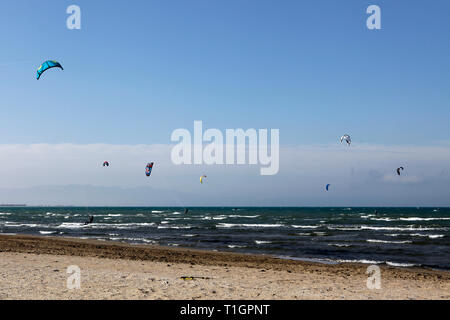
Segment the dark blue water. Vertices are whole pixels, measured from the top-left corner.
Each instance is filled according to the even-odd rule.
[[[450,269],[450,208],[269,208],[190,208],[186,215],[183,208],[97,208],[63,207],[2,207],[0,211],[0,233],[28,234],[77,237],[145,244],[153,244],[212,250],[267,254],[289,258],[310,259],[326,262],[355,262],[387,264],[397,266],[421,266],[444,269]],[[95,221],[89,225],[83,224],[92,215]]]

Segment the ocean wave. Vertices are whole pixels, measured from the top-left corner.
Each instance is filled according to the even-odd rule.
[[[258,215],[251,215],[253,216],[245,215],[229,215],[229,217],[234,218],[256,218],[260,216]]]
[[[399,218],[399,220],[404,221],[433,221],[446,220],[450,220],[450,218],[442,217],[423,218],[417,217],[410,217],[408,218]]]
[[[162,213],[165,211],[153,210],[150,212],[155,213]]]
[[[243,245],[228,245],[229,248],[244,248],[247,246]]]
[[[56,228],[73,229],[81,228],[86,226],[88,226],[83,223],[63,223],[60,225],[56,226]]]
[[[369,260],[363,259],[356,259],[352,260],[346,259],[337,259],[336,261],[340,263],[354,263],[371,264],[383,264],[386,262],[384,261]]]
[[[335,243],[331,244],[327,244],[330,246],[341,247],[350,247],[353,245],[349,244],[344,244]]]
[[[227,219],[227,216],[206,216],[204,217],[203,217],[199,220],[222,220]]]
[[[53,234],[57,233],[57,231],[39,231],[39,233],[44,235]]]
[[[193,227],[191,226],[172,226],[168,225],[162,226],[161,225],[156,228],[161,229],[190,229]]]
[[[390,266],[399,267],[409,267],[420,266],[420,265],[408,263],[402,263],[392,262],[386,261],[386,264]]]
[[[28,227],[32,228],[39,227],[37,226],[45,227],[45,225],[33,224],[22,223],[12,222],[6,222],[5,225],[5,227]]]
[[[372,218],[369,220],[380,221],[385,221],[389,222],[396,221],[439,221],[450,220],[450,218],[439,217],[429,218],[412,217],[404,218],[403,217],[397,218],[393,218],[387,217],[385,218]]]
[[[255,243],[259,245],[260,244],[269,244],[273,242],[269,241],[265,241],[259,240],[255,240]]]
[[[346,231],[358,231],[363,230],[386,231],[430,231],[435,230],[433,231],[442,230],[446,230],[446,228],[442,228],[436,227],[436,228],[411,225],[407,226],[392,227],[384,226],[367,226],[363,225],[365,226],[327,226],[327,229],[331,230]]]
[[[360,226],[359,228],[362,230],[385,230],[390,231],[388,230],[397,231],[424,231],[437,230],[441,230],[440,228],[436,228],[418,227],[413,226],[397,227],[385,227],[367,226]]]
[[[65,222],[55,228],[72,229],[84,228],[95,229],[127,229],[144,227],[155,226],[155,223],[93,223],[86,225],[83,223],[65,223]]]
[[[142,238],[138,238],[120,237],[112,237],[108,239],[114,241],[138,241],[148,243],[156,244],[157,242],[153,240],[149,239]]]
[[[388,241],[384,240],[370,239],[365,240],[368,242],[377,243],[395,244],[403,244],[412,243],[412,241]]]
[[[444,237],[446,235],[440,234],[435,234],[437,235],[429,234],[422,234],[416,233],[414,234],[410,234],[410,236],[427,237],[431,239],[440,238]]]
[[[356,231],[361,229],[358,227],[347,227],[341,226],[343,227],[337,227],[327,226],[327,229],[331,230],[346,231]]]
[[[311,229],[315,229],[320,227],[320,226],[304,225],[292,225],[293,228]]]
[[[387,221],[385,222],[399,221],[398,219],[388,218],[370,218],[370,220],[377,221]]]
[[[284,225],[278,224],[234,224],[224,223],[220,223],[215,227],[226,228],[240,227],[251,228],[274,228],[281,227]]]
[[[335,261],[337,261],[341,263],[358,263],[376,265],[380,265],[385,264],[390,266],[399,267],[408,267],[421,266],[417,264],[407,263],[403,263],[397,262],[385,261],[369,260],[363,259],[357,260],[359,259],[351,260],[339,260],[339,259]]]
[[[91,216],[98,217],[118,217],[123,215],[121,214],[94,214]]]

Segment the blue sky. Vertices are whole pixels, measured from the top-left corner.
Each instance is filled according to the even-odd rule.
[[[331,144],[344,133],[351,133],[357,142],[384,144],[427,144],[450,140],[448,121],[450,117],[450,44],[448,40],[450,26],[448,1],[214,1],[206,0],[184,1],[17,1],[0,3],[0,58],[3,75],[0,80],[1,106],[0,110],[2,143],[86,143],[137,144],[170,143],[170,133],[177,128],[192,128],[193,120],[202,120],[207,128],[279,128],[282,144]],[[382,30],[371,31],[366,28],[366,7],[377,3],[382,9]],[[80,5],[82,13],[82,30],[67,30],[65,9],[72,4]],[[35,69],[46,59],[59,60],[65,68],[64,73],[50,72],[39,81],[35,80]]]
[[[101,204],[94,198],[70,198],[73,186],[83,186],[117,188],[117,204],[144,203],[136,198],[120,198],[121,187],[134,188],[148,187],[191,192],[184,197],[199,206],[206,195],[197,182],[200,175],[211,171],[207,204],[326,205],[449,205],[450,161],[450,19],[450,2],[446,0],[425,1],[297,0],[233,0],[115,1],[57,0],[28,1],[16,0],[0,2],[0,69],[0,151],[0,202],[26,202],[21,191],[15,196],[4,188],[36,188],[47,185],[61,187],[59,195],[68,195],[58,200],[50,193],[31,199],[32,203],[83,204]],[[184,127],[192,132],[194,120],[201,120],[205,129],[254,128],[280,129],[280,174],[261,178],[258,166],[212,168],[199,166],[174,168],[170,162],[168,147],[173,130]],[[82,30],[68,30],[66,8],[74,3],[82,8]],[[368,30],[366,8],[373,3],[381,7],[381,30]],[[47,59],[59,60],[66,70],[50,70],[37,82],[35,75],[37,67]],[[111,157],[115,175],[95,171],[104,158],[103,151]],[[156,159],[157,167],[151,180],[145,180],[142,164]],[[351,134],[355,149],[344,149],[338,139],[345,133]],[[408,166],[403,178],[395,180],[391,172],[400,165]],[[323,199],[323,187],[328,183],[335,185],[336,194]],[[342,196],[355,191],[358,196],[350,200]],[[23,160],[33,159],[33,167]],[[68,166],[71,174],[63,176]]]

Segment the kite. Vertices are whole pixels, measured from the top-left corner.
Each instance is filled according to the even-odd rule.
[[[63,70],[64,70],[60,63],[56,62],[58,61],[48,60],[41,64],[41,65],[37,70],[37,81],[45,71],[52,68],[59,68]]]
[[[154,163],[152,162],[150,163],[148,163],[145,169],[146,176],[149,177],[151,174]]]
[[[351,137],[347,134],[343,135],[340,139],[341,143],[345,140],[347,143],[349,147],[351,144]]]

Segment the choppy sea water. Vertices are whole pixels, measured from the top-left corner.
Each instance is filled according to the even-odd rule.
[[[326,263],[357,262],[373,264],[385,264],[402,267],[419,266],[450,270],[450,208],[204,208],[190,208],[188,213],[184,214],[184,208],[96,207],[1,207],[0,211],[0,234],[30,234],[48,236],[65,236],[127,242],[141,244],[153,244],[212,250],[265,254],[292,259],[319,261]],[[94,216],[94,223],[87,225],[83,224],[90,216]]]

